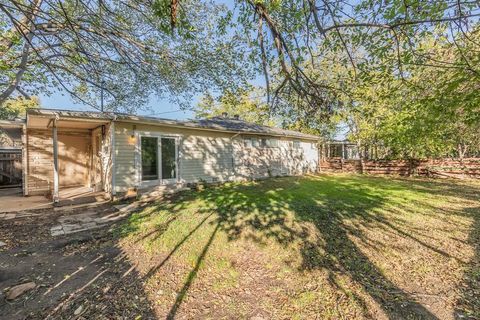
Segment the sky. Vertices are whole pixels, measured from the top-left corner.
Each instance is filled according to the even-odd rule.
[[[139,112],[140,115],[150,115],[163,118],[182,120],[194,118],[193,112],[189,110],[179,110],[179,107],[169,102],[168,99],[156,99],[153,96],[147,106],[152,111]],[[89,106],[79,103],[75,103],[68,93],[64,93],[57,91],[50,96],[39,95],[41,107],[46,108],[74,110],[86,110],[97,111]]]

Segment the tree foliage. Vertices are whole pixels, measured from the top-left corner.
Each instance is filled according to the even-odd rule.
[[[276,122],[263,98],[264,91],[250,86],[246,88],[241,88],[235,91],[227,90],[215,98],[209,91],[204,95],[194,109],[196,118],[207,118],[217,116],[222,116],[225,112],[230,118],[237,114],[242,120],[263,125],[275,125]]]
[[[19,97],[6,100],[0,107],[0,119],[5,120],[11,120],[15,118],[20,118],[25,116],[27,109],[36,108],[40,107],[40,101],[38,97],[34,96],[29,99],[23,97]]]
[[[340,112],[350,126],[350,138],[360,145],[369,146],[382,150],[382,154],[372,156],[406,158],[436,157],[449,156],[462,157],[468,154],[477,155],[480,150],[478,139],[480,135],[479,53],[477,44],[480,39],[478,32],[474,30],[460,39],[441,37],[443,36],[425,37],[419,43],[420,50],[431,59],[442,63],[446,67],[435,67],[419,63],[404,64],[404,75],[400,76],[394,69],[371,72],[363,75],[360,81],[351,81],[349,85],[350,91],[350,103],[346,103]]]
[[[207,89],[232,87],[241,82],[248,70],[246,66],[240,66],[242,51],[239,40],[218,27],[226,14],[223,6],[207,1],[186,0],[181,2],[174,16],[165,10],[168,4],[165,0],[143,1],[108,1],[0,0],[0,103],[18,93],[28,98],[32,94],[47,94],[59,89],[67,92],[80,102],[98,109],[100,90],[104,91],[107,109],[135,112],[147,102],[152,94],[170,98],[179,105],[184,105],[197,92],[202,92]]]

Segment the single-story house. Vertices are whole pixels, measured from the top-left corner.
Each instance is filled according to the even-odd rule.
[[[180,121],[124,114],[44,109],[31,109],[27,111],[24,131],[24,195],[44,194],[51,196],[55,202],[59,200],[59,193],[62,189],[80,186],[95,192],[102,191],[112,197],[136,188],[140,190],[173,184],[183,184],[199,182],[218,182],[251,179],[273,176],[298,175],[318,170],[318,136],[245,122],[237,117],[230,118],[225,116],[199,120]]]

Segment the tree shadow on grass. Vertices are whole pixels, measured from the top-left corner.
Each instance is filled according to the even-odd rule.
[[[390,221],[391,217],[387,217],[374,210],[382,207],[389,199],[368,186],[363,185],[364,181],[350,178],[333,180],[318,178],[292,179],[292,185],[280,184],[281,188],[266,189],[261,187],[265,182],[260,182],[258,186],[246,186],[238,185],[224,189],[219,192],[213,191],[204,194],[206,202],[215,204],[213,209],[219,214],[216,222],[232,241],[242,236],[262,243],[264,238],[272,239],[285,246],[294,241],[299,241],[302,259],[301,270],[311,270],[320,269],[327,270],[330,281],[334,287],[342,288],[337,279],[338,274],[346,275],[361,287],[382,309],[389,318],[413,318],[436,319],[434,315],[410,295],[402,290],[386,277],[383,273],[362,251],[351,239],[352,235],[367,245],[374,246],[374,243],[359,231],[359,226],[379,228],[414,240],[427,248],[443,255],[449,254],[433,247],[394,226]],[[310,232],[298,226],[300,222],[311,222],[320,236],[315,240],[308,236]],[[355,296],[367,315],[372,316],[361,297]],[[384,183],[386,188],[410,188],[397,183]],[[287,212],[293,212],[294,220],[290,224]],[[347,221],[356,221],[353,226]],[[267,194],[259,194],[260,190]]]
[[[474,248],[474,255],[469,264],[469,266],[465,272],[463,284],[461,288],[461,296],[457,304],[455,312],[455,318],[460,319],[480,319],[480,207],[472,207],[464,210],[464,213],[472,217],[474,221],[473,225],[471,229],[468,241]],[[479,199],[480,195],[477,195]]]
[[[361,287],[365,293],[375,301],[389,319],[438,319],[425,306],[416,301],[414,297],[397,286],[382,271],[362,250],[351,238],[374,250],[382,244],[368,237],[362,230],[375,228],[384,233],[408,239],[429,250],[449,258],[456,258],[421,239],[425,235],[394,215],[387,215],[381,212],[391,199],[389,192],[414,190],[418,194],[445,196],[446,195],[459,196],[458,192],[450,190],[459,186],[448,182],[412,181],[371,177],[322,177],[284,178],[248,184],[233,184],[210,189],[188,196],[182,200],[188,201],[196,198],[202,200],[207,206],[198,209],[200,213],[210,213],[179,242],[160,264],[151,268],[145,278],[153,276],[165,263],[210,217],[214,218],[215,229],[203,248],[168,314],[168,318],[174,318],[194,280],[218,231],[224,232],[231,241],[244,238],[261,243],[272,240],[286,247],[293,242],[299,243],[301,262],[300,271],[325,270],[332,286],[338,290],[344,290],[340,278],[345,275]],[[354,292],[350,293],[366,317],[374,317],[364,297]],[[462,196],[467,200],[475,199],[475,190],[466,187]],[[314,226],[316,237],[312,237],[312,231],[304,227],[306,223]]]

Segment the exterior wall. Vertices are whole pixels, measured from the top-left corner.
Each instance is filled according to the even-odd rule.
[[[309,172],[315,172],[317,168],[318,158],[318,152],[315,146],[315,142],[307,141],[300,141],[299,147],[295,148],[293,144],[294,139],[286,138],[279,138],[279,143],[278,147],[271,148],[259,147],[246,147],[243,138],[250,138],[254,136],[242,136],[242,138],[237,140],[235,144],[235,157],[236,177],[240,179],[260,178],[273,176],[300,175]]]
[[[52,131],[42,130],[27,129],[27,169],[28,191],[28,195],[42,194],[46,194],[50,193],[51,186],[53,179],[53,150]]]
[[[225,181],[232,180],[234,175],[233,168],[232,146],[231,137],[235,134],[213,132],[156,126],[135,124],[136,130],[132,129],[134,124],[129,123],[115,122],[115,188],[117,192],[125,192],[129,188],[136,186],[142,187],[140,175],[140,149],[138,144],[140,136],[157,136],[162,135],[178,138],[178,166],[177,175],[179,182],[194,182],[202,180],[209,181]]]
[[[87,131],[74,131],[66,129],[59,129],[58,133],[59,171],[59,186],[88,185],[88,174],[90,161],[89,156],[91,148],[90,145],[90,133]],[[50,194],[53,187],[53,143],[51,130],[47,130],[27,129],[27,167],[28,195],[43,194]]]
[[[89,170],[91,162],[90,156],[91,154],[91,136],[89,131],[67,132],[60,130],[58,132],[58,148],[59,170],[59,187],[84,186],[89,186]]]
[[[103,190],[108,194],[111,194],[112,190],[112,173],[113,163],[112,154],[113,154],[111,137],[112,139],[112,126],[113,125],[109,124],[105,126],[105,133],[102,138],[102,144],[100,152],[100,157],[102,169]]]
[[[279,138],[279,147],[273,148],[254,147],[250,148],[245,147],[243,136],[233,133],[229,133],[137,124],[122,122],[115,122],[115,192],[124,192],[133,187],[146,187],[145,183],[141,183],[141,163],[139,142],[141,136],[157,136],[164,135],[178,138],[178,163],[177,172],[178,182],[197,182],[202,180],[207,182],[240,180],[273,176],[301,174],[312,171],[316,171],[318,162],[318,152],[313,141],[301,141],[299,149],[293,147],[293,139],[285,138]],[[154,185],[159,184],[158,180],[154,181]]]

